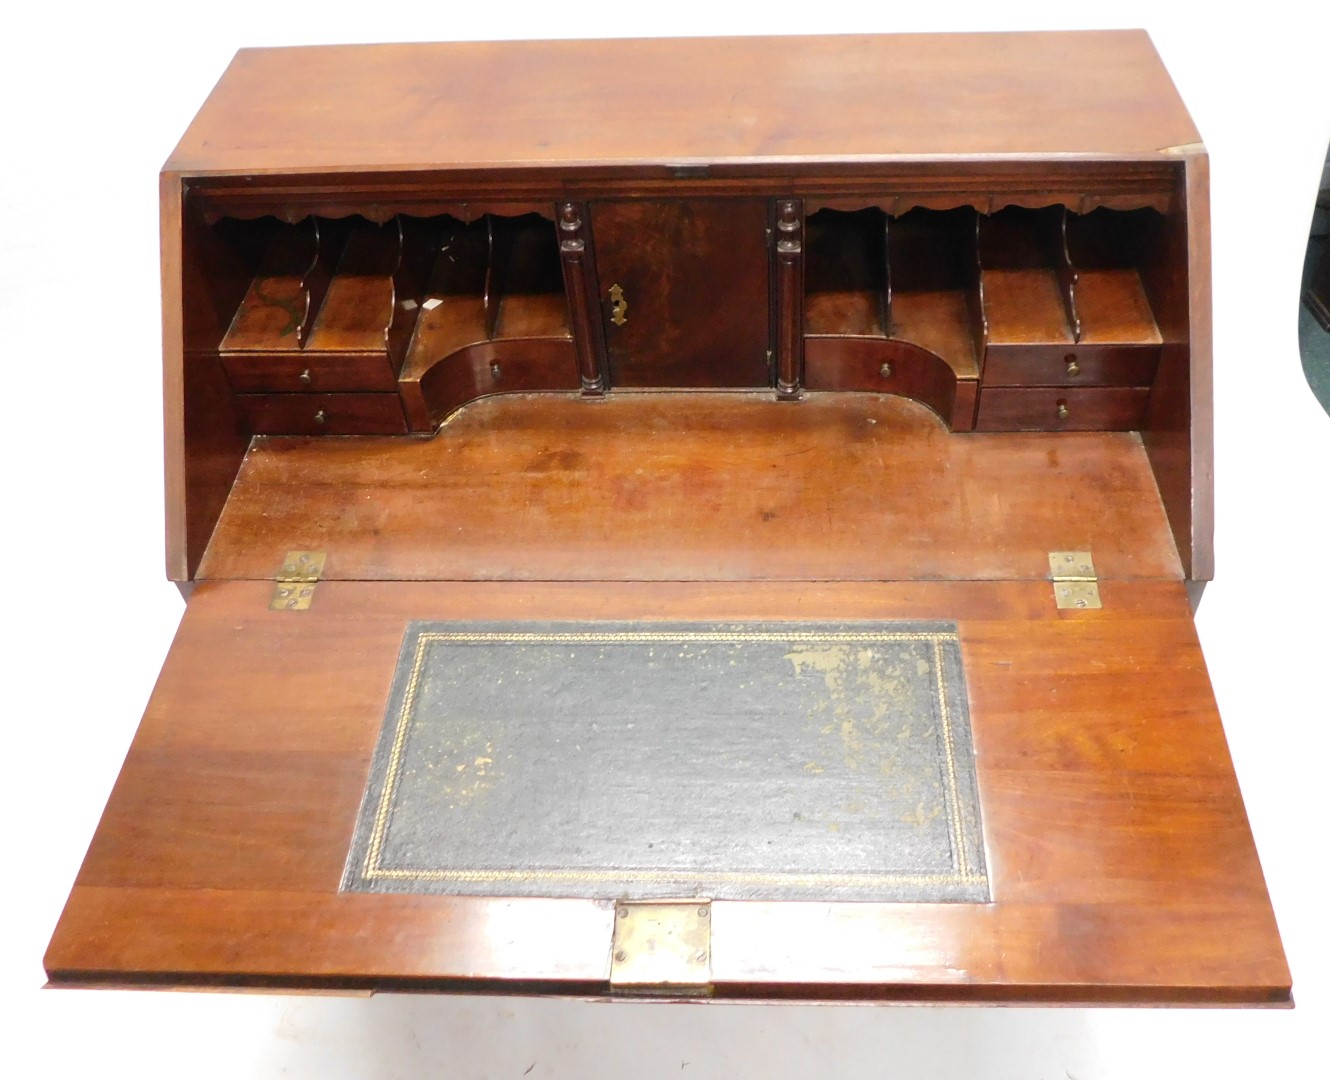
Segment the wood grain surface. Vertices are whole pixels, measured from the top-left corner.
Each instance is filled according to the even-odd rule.
[[[251,430],[257,434],[358,435],[382,435],[405,434],[408,429],[400,398],[394,393],[336,393],[332,394],[240,394],[236,401]]]
[[[987,350],[984,367],[985,388],[1013,386],[1150,386],[1157,368],[1160,350],[1155,346],[1125,345],[1094,346],[1079,344],[1067,347],[991,347]]]
[[[984,310],[989,333],[989,344],[996,346],[1053,343],[1073,344],[1073,336],[1055,272],[1049,268],[1027,269],[990,269],[986,267],[982,275]]]
[[[610,385],[621,387],[756,387],[769,384],[768,350],[773,347],[770,334],[767,224],[769,207],[760,199],[621,201],[594,204],[591,210]],[[626,307],[616,323],[609,291],[618,285]]]
[[[885,580],[1042,578],[1050,550],[1093,550],[1101,573],[1116,577],[1180,577],[1177,556],[1139,437],[1130,433],[953,435],[928,408],[906,399],[865,394],[809,394],[802,402],[776,402],[770,394],[624,393],[601,400],[516,394],[472,403],[432,438],[375,440],[268,439],[250,450],[200,571],[203,578],[267,577],[288,549],[327,549],[326,576],[345,579]]]
[[[1082,326],[1081,342],[1089,344],[1120,343],[1159,344],[1161,338],[1137,271],[1131,268],[1121,269],[1081,269],[1075,291],[1076,307]]]
[[[1290,981],[1188,608],[1187,581],[1212,576],[1208,165],[1196,131],[1144,32],[343,46],[241,51],[168,162],[161,181],[168,573],[200,582],[46,959],[53,983],[606,992],[612,902],[338,894],[337,885],[404,629],[410,619],[950,619],[960,624],[994,897],[990,905],[717,903],[712,965],[716,996],[1035,1002],[1286,1003]],[[432,282],[448,308],[424,328],[388,429],[423,431],[477,393],[434,437],[250,438],[245,409],[312,417],[322,402],[371,411],[381,403],[290,368],[241,407],[217,353],[261,262],[249,243],[305,216],[475,215],[508,199],[543,214],[576,199],[515,276],[496,271],[496,303],[484,308],[484,285]],[[797,374],[802,251],[769,281],[766,227],[781,228],[777,201],[805,199],[804,210],[972,206],[1020,228],[981,231],[990,389],[977,391],[985,335],[970,274],[911,279],[918,252],[897,259],[894,319],[884,276],[819,285],[811,251],[808,329],[902,335],[924,347],[847,336],[804,338],[809,394],[781,403],[767,393],[624,394],[594,401],[608,325],[593,305],[624,274],[631,344],[605,366],[625,383],[698,386],[766,382],[765,348]],[[1149,257],[1127,247],[1084,260],[1078,347],[1069,267],[1043,228],[1053,205],[1148,207]],[[1008,412],[1124,413],[1142,432],[952,433],[917,401],[849,390],[910,389],[963,429]],[[1045,578],[1050,549],[1093,551],[1105,608],[1061,613]],[[267,612],[272,577],[288,549],[326,549],[325,578],[308,613]],[[381,335],[383,299],[331,297],[347,328]],[[707,264],[671,299],[690,242]],[[705,229],[674,227],[708,202]],[[566,304],[558,259],[579,295]]]
[[[422,44],[241,50],[168,161],[168,168],[187,172],[498,168],[513,167],[782,160],[861,161],[946,154],[956,158],[1024,154],[1143,157],[1200,140],[1146,33],[1136,30],[1087,33],[908,35]],[[484,108],[475,107],[477,88],[484,88]]]
[[[1204,152],[1187,156],[1175,203],[1186,211],[1166,218],[1168,256],[1153,266],[1141,267],[1164,342],[1142,434],[1189,581],[1209,581],[1214,575],[1213,330],[1212,326],[1209,161]]]
[[[805,386],[814,391],[860,391],[901,395],[930,408],[954,433],[973,430],[978,383],[974,378],[958,379],[954,368],[938,355],[910,342],[898,339],[810,335],[805,338]]]
[[[1145,416],[1149,390],[1145,387],[1102,386],[1098,387],[986,387],[979,394],[975,430],[983,432],[1018,431],[1127,431],[1140,428]]]
[[[809,206],[976,207],[989,213],[1005,206],[1152,207],[1189,218],[1180,258],[1206,251],[1203,157],[1197,134],[1145,32],[973,34],[314,47],[241,51],[182,140],[162,175],[168,574],[177,581],[193,577],[230,482],[245,429],[229,401],[205,408],[179,400],[184,385],[212,387],[206,360],[184,373],[186,353],[215,346],[210,308],[235,312],[217,285],[233,274],[198,225],[221,214],[298,220],[312,213],[328,216],[456,213],[463,219],[517,199],[525,210],[570,198],[669,198],[724,195],[775,198],[808,195]],[[1209,472],[1189,425],[1207,423],[1208,382],[1190,391],[1187,349],[1171,351],[1164,376],[1173,393],[1151,409],[1149,443],[1189,576],[1210,577]],[[429,426],[432,411],[415,388],[407,409],[413,429]],[[1194,291],[1191,339],[1208,341],[1208,314]],[[1184,162],[1191,181],[1174,195]],[[1193,291],[1207,271],[1191,266]]]
[[[1075,1002],[1279,1002],[1287,999],[1289,978],[1181,582],[1103,582],[1103,611],[1058,612],[1047,582],[763,585],[756,583],[321,583],[309,612],[268,612],[269,582],[204,583],[196,591],[47,956],[51,981],[356,988],[549,989],[591,994],[605,990],[612,906],[606,902],[338,894],[338,884],[406,622],[411,619],[956,619],[961,637],[994,899],[991,904],[716,904],[713,974],[717,995]]]

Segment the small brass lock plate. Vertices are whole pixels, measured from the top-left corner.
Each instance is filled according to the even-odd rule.
[[[628,303],[624,296],[624,292],[621,286],[616,283],[610,287],[609,293],[611,312],[610,320],[615,326],[623,326],[626,322],[626,314],[628,307]]]
[[[711,973],[711,904],[708,899],[686,901],[644,902],[621,901],[616,905],[611,958],[610,985],[613,990],[627,994],[703,995],[709,992]]]
[[[305,610],[310,607],[315,587],[321,576],[326,558],[326,551],[289,551],[286,556],[276,578],[276,584],[269,606],[269,610]]]

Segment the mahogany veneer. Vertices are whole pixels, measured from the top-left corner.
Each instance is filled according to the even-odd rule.
[[[491,398],[463,409],[432,440],[256,439],[243,464],[200,571],[206,579],[261,578],[274,573],[273,552],[313,547],[329,550],[324,577],[348,580],[776,580],[1043,579],[1049,549],[1095,550],[1099,572],[1112,577],[1181,579],[1182,573],[1144,449],[1134,433],[1091,432],[1065,438],[1039,434],[956,437],[925,406],[894,396],[815,394],[793,406],[765,395],[633,393],[595,402],[530,394]],[[473,495],[483,476],[484,499]]]
[[[609,993],[614,890],[595,900],[340,894],[339,881],[404,630],[411,619],[947,620],[959,625],[993,898],[987,904],[715,903],[709,991],[716,996],[992,1002],[1286,1004],[1291,984],[1188,606],[1212,572],[1208,164],[1194,126],[1143,32],[349,46],[241,51],[161,173],[168,574],[190,595],[184,621],[45,959],[52,984]],[[1050,550],[1091,550],[1103,608],[1058,609],[1048,572]],[[328,553],[308,611],[268,610],[274,577],[292,548]]]
[[[317,618],[268,611],[265,582],[201,584],[194,597],[47,959],[53,981],[274,986],[602,991],[608,970],[610,902],[338,894],[338,884],[404,623],[410,619],[957,619],[965,656],[994,897],[993,904],[715,904],[713,981],[718,995],[906,998],[928,1000],[1275,1002],[1286,997],[1287,974],[1181,582],[1106,582],[1103,612],[1056,612],[1047,583],[324,583],[317,588]]]

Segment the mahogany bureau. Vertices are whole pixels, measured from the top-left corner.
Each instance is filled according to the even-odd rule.
[[[633,896],[459,896],[341,892],[341,875],[403,634],[411,620],[946,621],[960,634],[992,901],[949,903],[686,899],[706,916],[701,977],[631,986],[659,994],[993,1002],[1286,1003],[1291,983],[1190,614],[1212,572],[1208,160],[1194,126],[1144,32],[1028,34],[435,44],[245,50],[237,55],[160,174],[169,575],[189,597],[182,625],[45,960],[51,983],[617,994],[615,924]]]

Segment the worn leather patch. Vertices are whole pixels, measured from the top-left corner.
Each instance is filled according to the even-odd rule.
[[[636,623],[416,623],[408,627],[347,864],[342,888],[354,891],[605,898],[704,896],[718,899],[987,901],[989,894],[960,646],[953,623]]]

